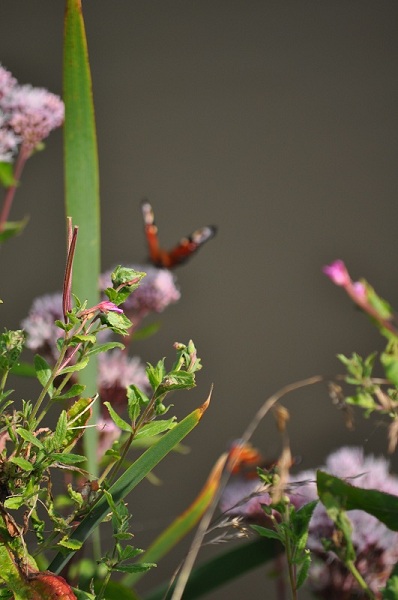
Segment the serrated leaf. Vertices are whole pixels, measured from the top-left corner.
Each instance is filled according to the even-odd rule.
[[[60,464],[71,465],[77,464],[85,461],[86,460],[85,456],[69,453],[52,453],[49,458]]]
[[[84,358],[83,358],[77,363],[68,367],[66,367],[59,372],[58,375],[63,375],[63,374],[76,372],[84,369],[87,365],[89,361],[89,359],[87,355],[86,354]]]
[[[311,564],[311,555],[309,550],[307,550],[301,562],[301,565],[298,571],[297,577],[296,588],[299,589],[305,582],[308,576],[309,571]]]
[[[151,387],[155,390],[161,383],[166,374],[164,363],[164,358],[154,366],[150,364],[147,365],[146,371]]]
[[[171,419],[165,420],[154,421],[147,424],[140,428],[136,434],[135,439],[154,436],[164,432],[170,429],[176,425],[176,417],[172,417]]]
[[[104,402],[103,404],[107,407],[110,416],[113,421],[117,427],[123,431],[127,432],[132,433],[132,429],[131,425],[126,422],[125,420],[120,417],[112,407],[110,403],[111,402]]]
[[[123,561],[131,559],[136,557],[144,552],[142,549],[136,548],[130,545],[126,545],[123,549],[120,556],[120,560]]]
[[[87,352],[87,356],[92,356],[96,355],[100,353],[107,352],[113,349],[118,348],[122,350],[125,348],[124,344],[123,344],[119,342],[107,342],[109,343],[105,343],[98,345],[91,349]]]
[[[20,507],[24,505],[25,499],[23,496],[11,496],[7,498],[6,498],[4,502],[4,506],[6,509],[15,510],[19,509]]]
[[[33,433],[25,429],[21,428],[17,428],[16,430],[16,434],[20,436],[21,438],[35,446],[40,449],[44,448],[42,443],[37,438]]]
[[[85,385],[75,384],[74,384],[64,393],[60,395],[54,396],[53,396],[52,400],[55,401],[62,401],[64,400],[73,398],[82,394],[85,389]]]
[[[65,441],[67,430],[67,414],[65,410],[63,410],[60,415],[59,419],[58,419],[55,431],[52,438],[53,446],[53,450],[61,448],[65,445]]]
[[[137,573],[144,572],[154,567],[156,567],[156,564],[152,563],[136,563],[138,564],[130,565],[118,565],[112,569],[114,571],[126,573]]]
[[[170,371],[163,379],[159,387],[163,390],[190,389],[195,386],[195,378],[194,374],[190,372],[180,371]]]
[[[96,336],[91,334],[74,334],[70,341],[72,344],[87,343],[95,344],[96,340]]]
[[[12,457],[8,459],[8,461],[16,465],[24,471],[31,472],[34,468],[34,466],[27,460],[21,457]]]
[[[269,539],[274,539],[279,541],[281,540],[281,536],[275,531],[261,526],[255,525],[251,525],[251,528],[261,535],[263,537],[265,537]]]
[[[71,538],[67,536],[63,537],[58,543],[58,545],[73,551],[79,550],[82,546],[82,542],[79,541]]]

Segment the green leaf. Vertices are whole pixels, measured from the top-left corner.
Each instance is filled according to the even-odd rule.
[[[382,598],[385,600],[397,600],[398,596],[398,567],[397,563],[394,567],[392,572],[388,580],[385,589],[381,590],[382,594]]]
[[[26,217],[22,220],[18,221],[7,221],[4,225],[4,227],[0,234],[0,243],[2,243],[8,239],[22,233],[26,226],[30,218]]]
[[[65,444],[66,435],[67,431],[67,414],[64,409],[61,413],[57,423],[55,431],[53,435],[52,442],[52,446],[54,450],[57,449],[62,448]]]
[[[87,366],[89,362],[89,359],[87,355],[86,355],[81,359],[77,363],[63,369],[57,374],[59,375],[63,375],[67,373],[72,373],[84,370]],[[85,385],[87,384],[83,384],[81,385]]]
[[[4,187],[11,187],[17,185],[17,182],[14,177],[13,166],[11,162],[0,161],[0,184]]]
[[[87,352],[87,356],[92,356],[96,355],[100,353],[106,352],[116,348],[123,350],[125,346],[122,343],[118,342],[110,342],[98,345],[91,349]]]
[[[58,543],[58,545],[68,549],[71,550],[75,551],[79,550],[82,546],[82,542],[80,542],[76,540],[74,540],[67,536],[63,537]]]
[[[147,450],[129,467],[125,471],[119,479],[107,490],[113,496],[113,501],[117,504],[126,497],[129,492],[137,486],[172,449],[185,438],[188,434],[199,422],[203,413],[208,406],[209,398],[204,405],[191,413],[173,428],[160,438],[158,442]],[[96,503],[71,535],[71,538],[84,542],[105,517],[109,511],[109,505],[106,497],[102,495]],[[48,569],[56,574],[65,566],[74,553],[71,551],[65,554],[56,554]]]
[[[16,431],[17,435],[18,435],[23,439],[28,442],[40,449],[44,448],[42,443],[37,438],[33,433],[25,429],[21,428],[17,428]]]
[[[240,544],[231,550],[229,549],[224,553],[213,558],[208,562],[201,565],[192,571],[183,595],[184,600],[193,600],[206,595],[229,582],[255,568],[265,564],[278,556],[282,551],[282,546],[273,540],[262,538],[246,544]],[[169,581],[166,584],[148,593],[144,596],[144,600],[163,600],[169,587]]]
[[[24,471],[30,472],[33,471],[34,467],[29,461],[21,457],[12,457],[8,459],[8,462],[10,462],[16,465]]]
[[[110,416],[113,421],[117,427],[123,431],[129,432],[130,433],[132,432],[132,428],[130,424],[129,424],[120,417],[112,407],[110,403],[111,402],[104,402],[103,404],[107,407]]]
[[[118,582],[112,580],[107,583],[105,594],[106,600],[141,600],[135,593],[133,589],[128,589],[122,585]]]
[[[36,371],[33,365],[29,363],[23,362],[19,362],[21,363],[14,364],[11,370],[12,373],[19,376],[26,377],[36,377]]]
[[[55,401],[62,401],[64,400],[73,398],[79,395],[85,390],[85,386],[83,385],[77,384],[73,384],[66,392],[60,395],[54,396],[53,396],[52,400]]]
[[[167,390],[167,391],[179,389],[192,389],[195,385],[195,377],[193,373],[182,371],[170,371],[163,379],[159,387],[163,390]]]
[[[355,487],[338,478],[318,470],[317,475],[317,487],[320,500],[330,506],[331,498],[333,498],[336,506],[343,510],[347,510],[360,509],[374,516],[391,530],[398,531],[398,500],[397,496],[375,490]]]
[[[159,331],[160,327],[160,322],[155,322],[148,325],[142,327],[135,331],[133,335],[133,340],[136,341],[147,339],[149,337],[150,337]]]
[[[387,378],[393,385],[398,386],[398,343],[389,343],[385,351],[380,355],[380,361],[383,366],[385,374]]]
[[[301,561],[301,565],[298,571],[297,578],[296,588],[299,589],[305,582],[308,576],[309,571],[311,564],[311,555],[309,550],[307,550],[306,549],[304,558]]]
[[[147,424],[140,428],[136,434],[134,439],[138,439],[141,437],[150,437],[164,432],[170,429],[175,426],[176,417],[172,417],[171,419],[165,420],[154,421]]]
[[[25,497],[23,496],[18,496],[14,495],[9,497],[5,499],[4,503],[4,507],[7,509],[13,510],[17,510],[22,506],[24,505],[25,501]]]
[[[81,0],[66,0],[66,7],[64,23],[63,93],[65,105],[64,141],[65,161],[65,213],[72,217],[73,224],[80,226],[73,267],[73,293],[89,306],[96,306],[99,301],[98,283],[100,270],[100,215],[98,158],[92,85]],[[86,431],[83,440],[85,451],[88,461],[88,471],[95,476],[99,468],[96,454],[98,434],[96,428],[91,428]],[[96,390],[97,372],[95,356],[79,375],[79,383],[86,385],[87,395],[94,395]],[[99,420],[99,406],[93,405],[93,420]]]
[[[258,533],[263,537],[265,537],[269,539],[274,539],[279,541],[282,539],[281,538],[280,534],[273,530],[262,526],[254,525],[254,524],[250,527]]]
[[[34,360],[34,365],[37,377],[42,386],[45,387],[50,379],[52,374],[52,370],[46,360],[39,355],[35,355]],[[54,388],[52,384],[51,384],[48,390],[50,397],[52,396]]]
[[[85,461],[86,460],[85,456],[69,453],[52,453],[48,458],[60,464],[71,465],[77,464]]]
[[[146,372],[151,386],[154,391],[161,383],[166,374],[166,370],[164,364],[164,358],[154,366],[150,364],[147,365]]]

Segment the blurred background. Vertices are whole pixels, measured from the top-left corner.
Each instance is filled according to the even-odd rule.
[[[146,196],[154,207],[162,244],[169,247],[201,225],[217,224],[219,234],[176,272],[183,299],[161,315],[161,332],[133,348],[146,362],[173,355],[172,342],[194,340],[204,364],[196,390],[176,397],[176,412],[182,416],[204,401],[213,382],[213,401],[199,427],[189,436],[190,455],[170,455],[156,471],[161,487],[144,482],[130,502],[134,518],[135,543],[143,548],[194,498],[218,456],[240,435],[262,403],[283,385],[314,375],[342,372],[336,353],[365,355],[383,346],[383,340],[345,296],[320,272],[323,265],[337,258],[344,259],[355,280],[364,275],[382,296],[398,306],[397,265],[398,111],[398,3],[391,1],[331,2],[305,1],[181,1],[97,0],[83,3],[92,71],[101,173],[103,269],[119,263],[144,263],[147,256],[139,201]],[[17,327],[36,296],[61,289],[65,254],[65,218],[63,204],[62,133],[58,130],[48,139],[47,149],[29,160],[10,218],[31,217],[24,235],[7,242],[1,250],[3,327]],[[2,2],[0,61],[21,81],[62,94],[63,1]],[[289,429],[293,454],[301,457],[300,469],[318,466],[332,449],[345,444],[363,446],[367,452],[386,453],[386,428],[359,415],[354,432],[345,430],[343,415],[333,407],[324,387],[318,385],[284,399],[291,414]],[[262,598],[269,585],[265,569],[261,569],[210,597],[237,600],[250,589],[250,598]],[[280,444],[271,418],[264,420],[253,441],[268,456],[277,456]],[[141,588],[169,577],[185,553],[184,544],[142,582]]]

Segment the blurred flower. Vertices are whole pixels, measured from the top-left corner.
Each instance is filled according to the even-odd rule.
[[[11,130],[6,127],[6,120],[4,114],[0,111],[0,162],[11,162],[18,149],[18,145],[21,140],[22,139],[18,136]]]
[[[64,105],[62,101],[59,97],[43,88],[35,88],[30,85],[13,86],[9,95],[4,98],[3,105],[4,111],[9,113],[8,124],[17,135],[21,137],[24,149],[29,154],[34,150],[41,141],[47,137],[52,130],[62,125],[64,118]]]
[[[27,157],[29,156],[42,140],[46,138],[52,130],[62,125],[64,118],[64,104],[60,98],[43,88],[36,88],[30,85],[20,85],[10,72],[0,65],[0,111],[1,115],[0,124],[1,131],[0,140],[0,154],[5,160],[10,161],[15,150],[15,142],[21,143]]]
[[[17,80],[13,77],[11,73],[0,64],[0,103],[4,97],[8,97],[12,90],[17,84]]]
[[[54,320],[63,320],[62,303],[62,293],[55,293],[39,297],[34,300],[27,317],[22,321],[21,326],[25,331],[27,335],[27,340],[26,344],[29,349],[44,356],[50,363],[54,364],[59,354],[56,343],[58,338],[63,337],[63,331],[55,325]]]
[[[347,511],[352,527],[352,539],[357,557],[356,566],[374,593],[379,591],[385,584],[398,557],[398,533],[390,530],[376,518],[361,510]],[[335,600],[367,597],[360,589],[357,583],[334,553],[325,551],[322,544],[322,538],[331,539],[335,530],[333,522],[329,518],[323,505],[319,503],[314,511],[310,524],[308,541],[307,545],[313,554],[314,561],[310,570],[309,582],[314,591],[321,597]],[[375,489],[398,496],[398,478],[389,473],[389,463],[385,459],[371,456],[365,457],[362,448],[343,447],[330,455],[321,470],[349,481],[351,485],[368,489]],[[317,498],[315,471],[307,471],[298,474],[291,478],[291,483],[296,483],[299,487],[289,495],[297,507]],[[299,484],[302,480],[307,482],[303,485]]]
[[[359,587],[356,581],[336,555],[332,551],[326,552],[321,539],[332,539],[335,532],[334,524],[327,514],[323,505],[319,503],[315,509],[310,523],[307,546],[311,551],[313,560],[309,574],[309,584],[317,596],[331,600],[349,600],[353,598],[364,600],[368,597]],[[384,587],[394,565],[398,560],[398,533],[390,530],[376,518],[362,510],[353,510],[346,512],[352,526],[352,539],[357,558],[355,565],[371,589],[375,593]],[[398,477],[390,474],[388,460],[371,456],[365,457],[362,449],[354,447],[343,447],[330,455],[321,470],[347,480],[352,485],[369,489],[375,489],[398,496]],[[220,509],[232,516],[239,516],[250,522],[266,525],[267,521],[261,506],[271,504],[271,498],[263,484],[240,473],[236,476],[232,476],[223,493],[220,502]],[[288,487],[286,491],[295,507],[299,508],[310,501],[318,499],[316,485],[316,470],[307,470],[290,477]]]
[[[351,283],[351,279],[344,263],[342,260],[336,260],[329,265],[324,266],[322,270],[336,285],[343,286],[349,285]]]
[[[122,307],[127,317],[133,321],[135,328],[145,316],[152,312],[160,313],[170,304],[178,301],[181,295],[179,290],[177,289],[174,276],[169,270],[156,268],[151,266],[139,266],[135,265],[131,267],[138,271],[145,271],[147,276],[143,278],[139,286],[128,298],[122,305]],[[112,271],[107,271],[100,276],[100,289],[102,290],[112,286],[111,277]]]
[[[110,352],[102,353],[99,356],[99,378],[98,382],[99,392],[102,401],[109,401],[113,405],[127,402],[126,389],[129,385],[134,384],[145,392],[149,392],[150,388],[145,367],[138,357],[129,357],[120,350],[116,349]]]

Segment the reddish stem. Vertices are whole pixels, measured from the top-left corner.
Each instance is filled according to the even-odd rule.
[[[26,151],[23,145],[22,145],[17,159],[15,165],[14,174],[14,178],[17,183],[8,188],[4,201],[0,216],[0,232],[4,231],[5,224],[7,221],[13,202],[18,183],[21,177],[22,173],[24,167],[26,162],[30,155],[30,153]]]

